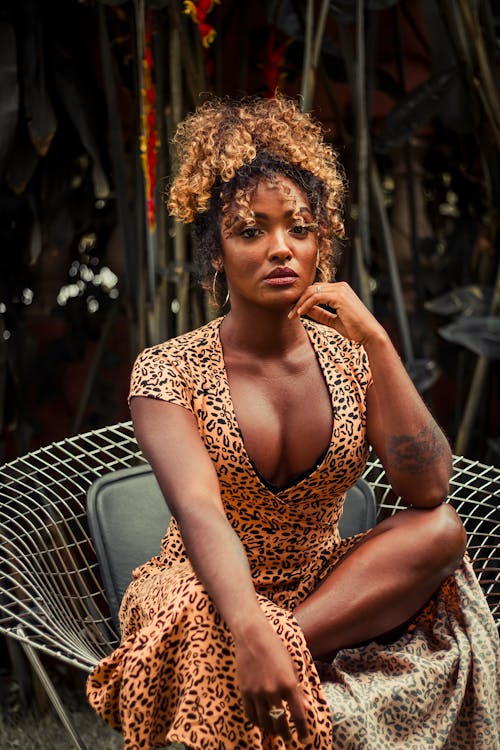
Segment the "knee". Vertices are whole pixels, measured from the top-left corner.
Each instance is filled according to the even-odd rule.
[[[430,560],[434,560],[435,564],[442,568],[446,576],[451,574],[461,564],[466,547],[466,534],[463,524],[454,508],[448,504],[444,503],[427,511],[426,535],[429,545]]]

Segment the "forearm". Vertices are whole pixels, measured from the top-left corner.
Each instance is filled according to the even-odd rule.
[[[364,342],[369,359],[373,378],[373,384],[368,402],[368,436],[385,469],[389,480],[395,491],[410,504],[420,506],[431,506],[443,501],[448,493],[451,468],[451,452],[446,438],[428,410],[408,375],[386,332],[382,330]],[[374,413],[377,429],[371,430],[370,410]]]
[[[186,506],[177,518],[185,547],[194,569],[207,590],[217,609],[231,631],[234,639],[244,638],[250,630],[259,628],[267,624],[257,599],[245,551],[241,542],[222,511],[217,508],[204,508],[203,513],[196,509],[197,503],[193,503]]]

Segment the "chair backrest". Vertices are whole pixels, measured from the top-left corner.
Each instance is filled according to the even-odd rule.
[[[90,533],[93,540],[111,615],[118,627],[118,609],[124,593],[130,581],[132,570],[159,552],[161,542],[169,523],[171,515],[154,475],[149,465],[145,464],[113,472],[98,479],[90,488],[87,495],[87,511]]]
[[[113,621],[118,629],[118,611],[121,600],[131,578],[132,570],[159,552],[160,544],[168,525],[171,516],[151,468],[146,464],[110,473],[100,478],[90,487],[87,497],[87,510],[89,526],[101,572],[102,579]],[[374,494],[369,484],[362,479],[348,492],[339,528],[340,534],[345,537],[367,530],[376,524],[376,504]]]

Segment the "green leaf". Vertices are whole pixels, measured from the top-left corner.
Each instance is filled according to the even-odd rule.
[[[433,76],[398,101],[385,120],[378,136],[374,142],[374,148],[379,153],[386,153],[403,144],[423,125],[439,113],[442,107],[443,96],[458,73],[458,67],[454,67],[438,75]]]
[[[15,137],[19,106],[17,55],[15,33],[12,25],[5,20],[0,20],[0,89],[1,93],[0,100],[0,172],[3,172],[4,166]]]

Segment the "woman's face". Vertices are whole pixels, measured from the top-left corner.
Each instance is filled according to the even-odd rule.
[[[233,309],[239,300],[274,307],[291,306],[307,286],[313,283],[318,259],[317,227],[308,201],[301,189],[287,177],[278,176],[272,183],[264,179],[259,182],[250,204],[255,217],[250,224],[247,219],[238,218],[231,224],[230,235],[222,231],[222,265],[225,272]]]

